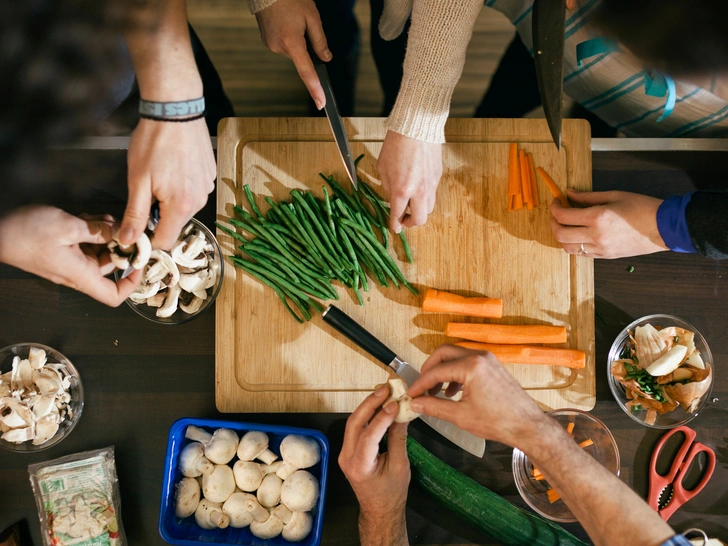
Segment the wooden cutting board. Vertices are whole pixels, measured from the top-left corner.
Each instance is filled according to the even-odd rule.
[[[584,121],[564,120],[562,151],[556,151],[544,120],[493,120],[451,119],[447,125],[443,155],[444,169],[435,209],[426,226],[406,231],[414,254],[414,264],[407,264],[398,239],[394,246],[403,273],[423,293],[427,287],[504,299],[504,318],[494,322],[509,324],[565,324],[569,333],[568,347],[587,351],[586,369],[577,371],[559,367],[512,365],[506,367],[543,409],[570,407],[590,410],[595,403],[593,260],[565,254],[551,234],[549,205],[552,199],[539,179],[539,206],[533,211],[506,212],[509,143],[516,140],[563,187],[591,190],[590,126]],[[289,316],[271,289],[226,263],[225,278],[216,306],[216,403],[221,412],[351,412],[375,387],[388,379],[388,369],[369,357],[317,317],[301,326]],[[325,118],[238,118],[222,120],[218,140],[217,216],[222,223],[233,214],[233,204],[244,203],[242,185],[248,183],[262,206],[264,196],[288,200],[292,188],[310,189],[322,197],[320,173],[332,174],[343,184],[347,177]],[[340,287],[337,305],[418,369],[427,357],[439,344],[455,341],[442,335],[448,320],[483,321],[421,312],[420,299],[404,289],[372,287],[360,308],[351,293]],[[380,191],[375,164],[386,132],[381,118],[350,118],[345,121],[354,155],[367,154],[360,164],[360,174]],[[217,235],[225,256],[236,252],[232,238],[218,230]]]

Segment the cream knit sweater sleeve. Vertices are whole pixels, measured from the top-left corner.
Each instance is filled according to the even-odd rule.
[[[255,14],[270,6],[276,2],[276,0],[248,0],[248,4],[249,10],[251,14]]]
[[[379,28],[383,39],[392,39],[398,35],[405,23],[408,4],[412,5],[411,24],[409,31],[402,84],[394,107],[386,124],[387,128],[402,135],[432,143],[444,143],[444,126],[448,116],[452,94],[463,69],[467,46],[470,40],[476,19],[483,5],[483,0],[385,0],[385,8]]]

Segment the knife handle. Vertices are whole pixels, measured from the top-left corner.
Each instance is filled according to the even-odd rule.
[[[329,324],[360,347],[383,363],[389,365],[396,357],[395,353],[348,315],[333,305],[329,305],[322,315],[323,320]]]

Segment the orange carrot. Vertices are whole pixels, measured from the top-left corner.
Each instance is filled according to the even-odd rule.
[[[545,480],[545,477],[543,475],[539,474],[539,475],[532,477],[535,479],[533,480],[540,481]]]
[[[585,448],[592,445],[594,443],[592,439],[587,439],[578,444],[581,448]]]
[[[433,312],[449,313],[468,316],[491,318],[501,318],[503,314],[503,304],[502,299],[481,297],[465,297],[443,291],[439,291],[434,289],[428,289],[425,294],[422,304],[422,311]]]
[[[513,210],[518,210],[522,208],[523,208],[523,202],[522,197],[519,189],[519,193],[514,196],[514,203]]]
[[[563,343],[567,341],[566,329],[562,326],[544,325],[512,325],[461,323],[451,322],[446,325],[445,335],[485,343],[502,344]]]
[[[541,365],[562,366],[575,369],[584,369],[586,358],[585,352],[577,350],[525,345],[511,345],[471,342],[459,342],[455,345],[475,350],[492,352],[503,364],[518,364]]]
[[[524,205],[525,204],[528,209],[533,209],[533,204],[531,194],[531,185],[527,159],[524,150],[520,150],[519,155],[519,163],[521,175],[521,187]]]
[[[563,207],[571,207],[565,195],[561,191],[555,182],[551,177],[542,167],[538,167],[537,172],[541,175],[554,198],[557,198],[561,203]]]
[[[548,499],[550,503],[554,503],[555,502],[561,498],[559,494],[553,489],[548,489],[546,493],[547,493]]]
[[[573,432],[575,427],[575,423],[574,422],[570,422],[567,426],[567,431],[573,438]]]
[[[510,197],[517,194],[517,186],[519,177],[518,170],[518,150],[516,142],[511,142],[509,150],[509,185],[508,190],[509,202],[510,204]]]
[[[535,207],[538,207],[539,203],[537,187],[537,181],[532,154],[528,154],[529,173],[529,177],[531,182],[532,192],[532,201]]]

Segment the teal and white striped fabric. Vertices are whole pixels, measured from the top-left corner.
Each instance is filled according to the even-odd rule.
[[[601,0],[578,0],[576,9],[567,12],[565,26],[564,92],[570,97],[628,136],[637,137],[715,137],[728,136],[728,102],[708,90],[678,79],[674,79],[674,90],[670,92],[673,80],[668,76],[649,71],[634,55],[622,51],[602,52],[582,59],[581,66],[577,59],[577,45],[603,37],[588,24]],[[486,0],[485,5],[502,12],[512,21],[525,44],[533,54],[532,19],[533,0]]]

